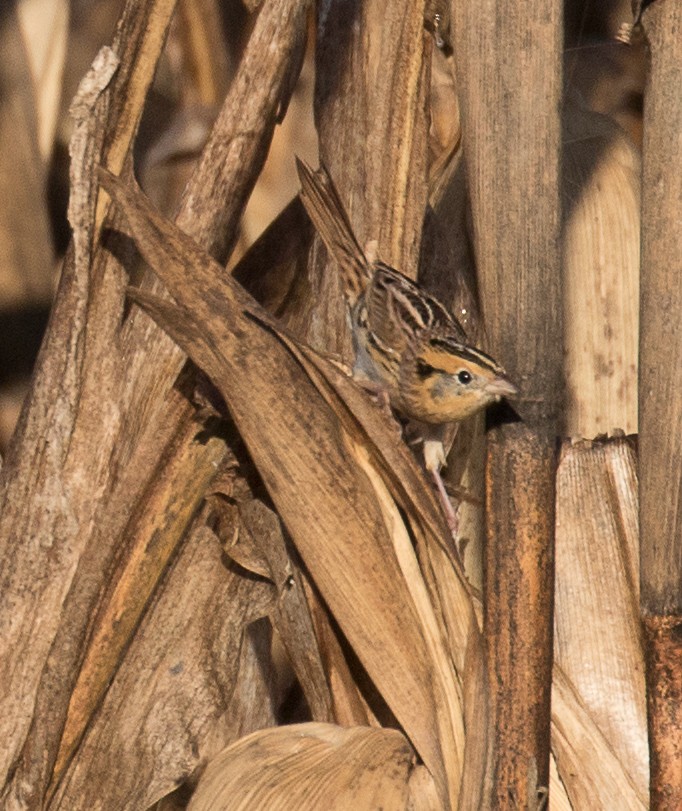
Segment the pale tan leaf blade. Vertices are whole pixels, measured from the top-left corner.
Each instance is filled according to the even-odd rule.
[[[627,763],[622,762],[576,694],[560,668],[555,667],[554,672],[552,698],[552,745],[557,763],[558,771],[573,808],[577,811],[588,808],[595,811],[611,811],[616,808],[623,811],[645,811],[648,807],[648,792],[642,792],[642,786],[637,786]]]
[[[599,442],[584,442],[564,447],[557,478],[556,587],[555,624],[555,663],[589,719],[610,749],[608,764],[619,769],[640,797],[647,797],[648,755],[643,654],[639,639],[638,590],[638,540],[636,456],[630,442],[624,438]],[[605,779],[617,780],[606,775],[607,761],[594,759],[592,748],[580,749],[590,741],[573,733],[563,733],[581,764],[582,777],[577,777],[572,766],[565,771],[566,759],[558,758],[559,770],[570,796],[574,779],[581,785],[586,770],[603,770]],[[555,723],[569,730],[572,717],[559,715],[554,707]],[[614,805],[597,805],[595,800],[592,808],[608,808]]]
[[[67,49],[69,18],[69,3],[65,0],[33,0],[33,2],[25,2],[17,4],[17,10],[28,61],[30,66],[35,94],[39,144],[42,157],[48,161],[52,150],[54,134],[57,127],[63,70]]]

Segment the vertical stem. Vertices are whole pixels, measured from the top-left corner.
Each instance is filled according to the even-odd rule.
[[[648,7],[641,20],[650,46],[650,70],[645,98],[643,158],[642,259],[640,317],[640,377],[639,381],[640,445],[641,610],[643,621],[647,673],[652,809],[677,809],[682,807],[682,291],[682,230],[679,223],[682,204],[682,99],[680,95],[680,65],[682,61],[682,8],[677,1],[659,0]]]
[[[455,4],[455,49],[481,294],[491,350],[522,390],[514,405],[520,421],[495,426],[490,432],[487,459],[486,631],[491,692],[491,732],[494,742],[493,808],[536,808],[538,796],[548,786],[550,699],[552,665],[554,492],[557,457],[557,420],[560,403],[562,355],[559,174],[562,25],[561,3],[525,5],[487,1]]]
[[[492,696],[492,734],[494,738],[495,768],[493,806],[497,808],[535,808],[537,792],[548,785],[550,704],[553,635],[554,481],[556,467],[555,432],[532,426],[516,424],[492,431],[489,439],[486,476],[487,522],[485,629],[488,646],[488,664]]]

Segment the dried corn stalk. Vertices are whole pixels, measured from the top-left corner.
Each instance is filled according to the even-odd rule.
[[[506,807],[512,791],[535,807],[551,782],[551,808],[646,808],[646,749],[641,656],[634,608],[637,598],[636,476],[632,447],[623,439],[563,448],[557,479],[557,567],[551,764],[546,764],[549,717],[542,702],[528,715],[528,698],[549,696],[550,643],[508,661],[508,690],[491,702],[481,615],[503,632],[531,595],[542,640],[551,626],[551,589],[529,566],[520,571],[518,600],[482,602],[461,566],[432,493],[394,426],[325,354],[349,352],[338,278],[297,201],[292,202],[234,268],[234,279],[222,269],[237,241],[238,222],[293,90],[304,50],[308,5],[304,0],[264,0],[239,60],[223,51],[217,2],[185,0],[169,35],[173,1],[126,4],[111,52],[105,52],[80,111],[72,206],[75,233],[32,391],[2,474],[0,613],[4,627],[2,802],[15,808],[175,808],[345,807],[438,808]],[[564,311],[572,405],[562,422],[579,435],[633,425],[632,355],[636,288],[636,185],[622,140],[599,170],[580,158],[577,187],[566,172],[563,191],[572,208],[564,254],[566,294],[559,300],[558,271],[558,9],[538,20],[477,5],[458,7],[459,26],[449,33],[449,13],[441,2],[394,9],[374,0],[325,3],[318,9],[315,108],[320,145],[362,242],[376,242],[380,255],[466,310],[467,325],[482,343],[467,226],[466,170],[473,193],[473,230],[489,334],[526,388],[519,410],[526,423],[502,429],[505,449],[522,462],[514,470],[519,492],[534,469],[535,493],[509,527],[525,542],[550,537],[553,525],[554,396],[560,360],[559,321],[547,320],[534,297],[542,284],[552,313]],[[194,75],[179,95],[211,105],[226,84],[226,66],[237,65],[216,123],[180,201],[175,225],[156,211],[131,179],[131,146],[165,38],[176,61]],[[463,429],[451,464],[454,481],[480,480],[482,428],[468,452]],[[185,144],[175,128],[143,169],[146,179],[166,173],[169,186],[154,198],[173,197],[183,173],[153,164]],[[615,289],[620,261],[599,265],[602,254],[629,262],[616,309],[612,293],[575,312],[586,285]],[[508,482],[489,477],[488,522],[502,538]],[[540,100],[524,118],[516,91],[504,94],[504,80],[527,72],[527,59],[539,68],[521,96]],[[453,85],[454,58],[434,50],[434,36],[455,36],[459,89]],[[627,193],[627,207],[587,195],[609,183]],[[480,115],[479,81],[485,93],[504,96],[504,106]],[[535,437],[540,460],[519,453],[517,437]],[[482,519],[484,506],[473,495],[471,533]],[[618,374],[603,374],[601,349],[608,350]],[[547,111],[546,127],[534,130],[539,107]],[[544,353],[546,377],[536,378],[538,355]],[[529,745],[524,761],[509,740]],[[604,222],[618,222],[622,235],[607,233]],[[464,137],[461,142],[457,92],[462,101]],[[601,328],[611,330],[606,348],[598,341]],[[596,384],[578,392],[584,373]],[[429,134],[429,105],[439,113]],[[133,243],[156,277],[141,267]],[[518,229],[518,210],[532,204]],[[203,128],[216,110],[202,110]],[[466,563],[481,552],[471,543]]]

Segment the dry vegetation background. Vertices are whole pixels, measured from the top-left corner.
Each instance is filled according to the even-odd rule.
[[[369,0],[312,4],[306,0],[22,1],[0,9],[0,505],[0,804],[6,809],[542,808],[563,809],[682,808],[679,499],[680,441],[680,191],[679,4],[654,0],[627,43],[621,26],[634,22],[629,3],[545,4],[421,2],[406,6]],[[337,275],[298,200],[293,155],[328,165],[360,238],[465,315],[467,331],[501,360],[523,391],[518,404],[463,426],[450,453],[447,479],[460,509],[461,533],[455,550],[433,492],[398,430],[328,356],[349,357],[349,339]]]

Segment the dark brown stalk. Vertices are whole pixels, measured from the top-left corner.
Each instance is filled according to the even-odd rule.
[[[682,58],[682,7],[671,0],[659,0],[648,7],[641,18],[650,49],[650,70],[645,97],[643,158],[642,257],[640,323],[640,374],[639,378],[640,470],[641,602],[647,669],[651,809],[677,809],[682,807],[682,511],[679,498],[682,492],[682,293],[682,231],[679,224],[682,201],[682,102],[679,84],[679,68]]]
[[[485,806],[497,808],[533,808],[548,786],[553,584],[554,490],[557,459],[557,419],[561,386],[560,213],[559,197],[561,62],[561,5],[557,2],[534,7],[489,2],[455,4],[455,49],[474,226],[474,237],[483,309],[492,353],[502,362],[522,391],[515,405],[519,421],[504,421],[490,431],[487,462],[487,540],[485,617],[491,692],[491,729],[495,751],[493,796]]]

